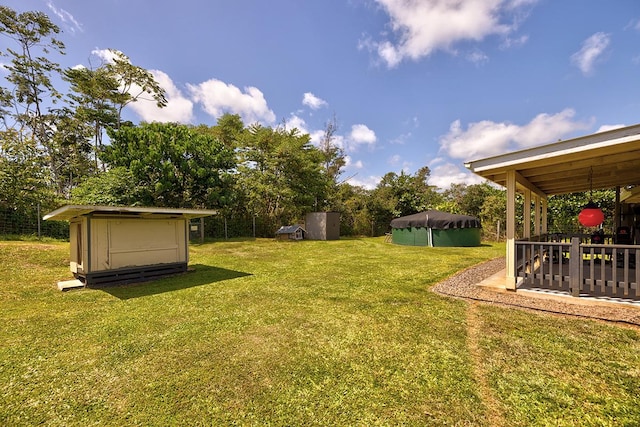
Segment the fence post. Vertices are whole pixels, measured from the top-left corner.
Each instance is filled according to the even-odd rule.
[[[41,237],[41,218],[40,207],[40,203],[38,203],[37,206],[37,222],[38,238],[40,241]]]
[[[569,283],[571,295],[575,297],[579,297],[580,291],[580,284],[581,280],[580,273],[580,266],[582,261],[580,251],[580,238],[576,237],[571,237],[571,245],[569,257],[570,266],[569,271]]]

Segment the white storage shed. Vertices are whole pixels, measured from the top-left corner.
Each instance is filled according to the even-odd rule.
[[[44,220],[68,220],[70,224],[70,271],[87,286],[128,283],[147,280],[165,275],[186,272],[189,259],[188,243],[190,219],[217,214],[212,210],[180,209],[152,207],[121,207],[82,205],[66,205],[44,216]]]

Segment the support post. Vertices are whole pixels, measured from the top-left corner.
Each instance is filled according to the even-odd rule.
[[[614,217],[615,215],[614,222],[614,233],[621,225],[621,216],[620,195],[620,188],[618,185],[615,189],[615,210]]]
[[[574,236],[571,240],[571,246],[569,256],[569,273],[570,287],[571,295],[575,297],[579,297],[580,293],[580,265],[582,261],[580,254],[580,238]]]
[[[38,203],[37,206],[37,231],[38,239],[41,239],[41,220],[40,203]]]
[[[527,189],[524,192],[523,220],[524,224],[523,225],[523,238],[531,238],[531,191]]]
[[[510,170],[506,172],[507,204],[507,213],[506,236],[506,290],[516,290],[515,263],[516,254],[515,253],[515,223],[516,211],[515,207],[516,203],[516,176],[515,171]]]
[[[547,233],[548,235],[548,202],[547,198],[543,198],[541,201],[542,206],[541,225],[541,233],[546,235]]]
[[[541,197],[537,195],[535,195],[534,200],[535,211],[534,212],[534,221],[535,219],[534,226],[534,233],[536,236],[540,236],[541,232],[542,217],[541,216]]]

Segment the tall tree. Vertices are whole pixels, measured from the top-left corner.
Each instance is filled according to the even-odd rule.
[[[195,131],[189,126],[170,123],[144,123],[139,126],[123,126],[119,129],[107,129],[111,142],[101,154],[101,158],[110,168],[123,167],[129,171],[136,185],[132,187],[137,193],[142,205],[173,207],[214,208],[224,206],[228,200],[231,183],[231,172],[235,167],[234,153],[219,141],[211,137]]]
[[[41,203],[45,206],[52,204],[53,196],[47,185],[47,169],[43,163],[44,156],[41,155],[41,150],[37,145],[34,140],[20,136],[16,130],[10,129],[0,131],[0,209],[27,211]]]
[[[338,202],[338,192],[339,178],[346,163],[344,150],[336,144],[336,133],[338,130],[337,120],[334,114],[333,118],[326,123],[324,133],[319,145],[319,149],[322,155],[323,159],[324,172],[326,176],[328,187],[326,193],[326,199],[318,202],[315,209],[321,209],[336,210],[336,206]]]
[[[111,58],[96,68],[76,67],[68,69],[63,72],[63,78],[70,83],[70,91],[69,98],[72,105],[75,109],[77,118],[92,125],[95,156],[94,157],[96,170],[98,166],[99,153],[103,148],[103,138],[106,128],[111,127],[118,129],[122,122],[122,112],[125,106],[141,100],[151,100],[160,108],[167,106],[166,93],[150,72],[131,63],[129,58],[123,53],[114,49],[109,49]]]
[[[309,135],[299,133],[298,129],[288,130],[280,128],[272,129],[253,124],[244,135],[239,150],[240,160],[238,170],[238,189],[243,192],[246,208],[250,214],[258,215],[276,225],[281,222],[300,220],[304,214],[313,210],[318,199],[324,199],[324,191],[326,187],[326,178],[322,170],[323,154],[310,143]]]
[[[203,125],[196,127],[196,130],[209,134],[221,142],[227,147],[235,150],[239,145],[242,139],[242,135],[245,131],[245,127],[240,116],[236,114],[231,114],[227,113],[218,118],[215,126],[209,127]]]
[[[392,172],[385,174],[372,193],[368,207],[375,225],[373,234],[379,234],[387,230],[391,219],[398,217],[415,213],[428,209],[434,209],[441,203],[442,197],[434,186],[429,185],[428,180],[431,170],[426,166],[421,168],[413,175],[407,174],[403,171],[399,174]]]
[[[48,157],[49,175],[57,184],[59,171],[51,160],[55,154],[56,148],[52,136],[55,130],[52,117],[47,108],[59,100],[61,95],[54,86],[52,77],[60,72],[59,65],[49,58],[54,53],[62,55],[65,50],[64,44],[55,37],[61,30],[42,12],[25,12],[20,14],[5,6],[0,6],[0,35],[13,41],[14,47],[8,47],[0,52],[0,56],[7,57],[10,61],[3,66],[7,72],[6,79],[13,87],[8,89],[3,87],[0,99],[3,112],[10,115],[3,116],[5,128],[16,130],[19,140],[32,141],[39,147],[43,148]]]
[[[72,189],[86,178],[94,175],[97,171],[92,158],[93,152],[90,138],[92,131],[91,126],[84,121],[78,119],[74,111],[66,107],[50,111],[55,131],[52,135],[53,144],[56,148],[50,161],[58,172],[57,185],[56,189],[58,194],[68,198]]]
[[[91,136],[93,143],[95,169],[98,170],[98,154],[103,145],[103,135],[106,127],[118,125],[118,111],[114,104],[119,99],[118,83],[105,67],[101,67],[94,70],[83,67],[66,69],[63,73],[63,78],[70,83],[70,92],[68,96],[71,104],[75,111],[75,115],[78,120],[89,125],[91,129]]]
[[[105,65],[107,72],[118,83],[118,95],[113,97],[114,105],[116,109],[118,122],[116,127],[120,126],[123,108],[131,103],[143,100],[154,101],[159,108],[167,106],[166,92],[155,79],[152,73],[141,67],[132,64],[128,56],[121,52],[115,49],[108,49],[113,56],[111,61],[108,61]]]

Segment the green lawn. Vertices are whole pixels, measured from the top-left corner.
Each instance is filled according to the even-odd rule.
[[[68,279],[68,243],[0,242],[0,425],[137,425],[148,426],[187,425],[404,425],[527,426],[531,425],[610,426],[640,425],[640,331],[599,322],[534,313],[441,297],[429,291],[430,286],[462,269],[504,254],[503,243],[475,248],[426,248],[395,246],[378,238],[317,242],[280,242],[269,240],[217,242],[191,246],[191,273],[154,282],[99,290],[57,291],[56,281]]]

